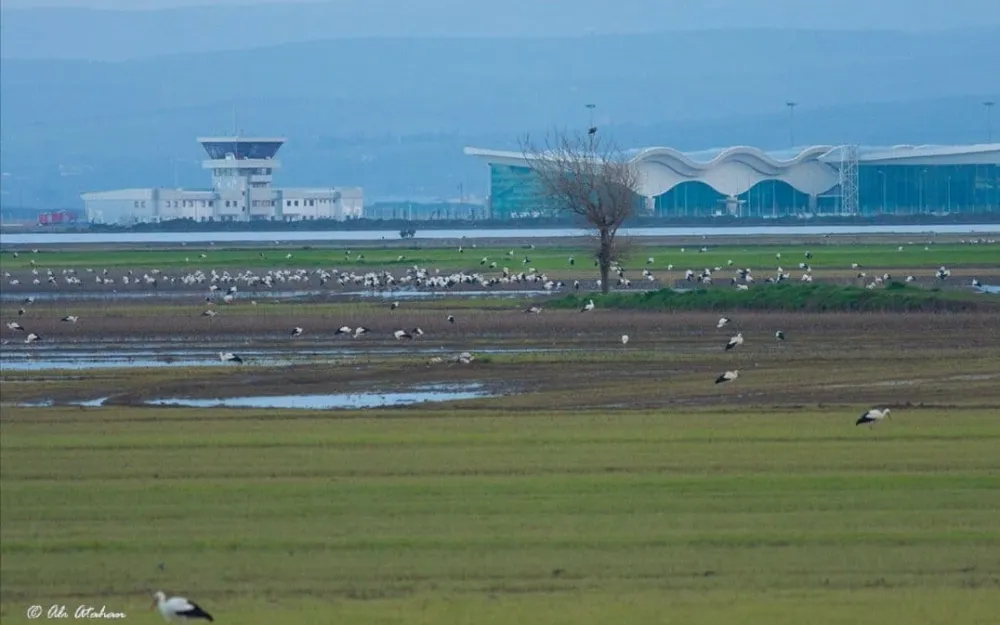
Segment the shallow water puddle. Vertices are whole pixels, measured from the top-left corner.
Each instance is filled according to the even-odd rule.
[[[292,409],[356,409],[408,405],[429,402],[440,402],[490,397],[495,396],[484,390],[479,383],[457,386],[429,386],[419,387],[407,392],[322,394],[265,396],[248,396],[206,399],[178,398],[165,398],[149,400],[143,403],[148,405],[191,407],[287,408]]]

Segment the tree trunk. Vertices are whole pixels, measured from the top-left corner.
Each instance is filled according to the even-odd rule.
[[[601,293],[607,295],[610,290],[609,276],[613,252],[613,245],[614,241],[613,236],[609,229],[605,228],[600,228],[600,246],[598,256],[601,280]]]

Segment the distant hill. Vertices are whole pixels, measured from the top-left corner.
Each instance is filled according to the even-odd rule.
[[[87,60],[122,60],[166,54],[231,50],[335,38],[548,37],[645,33],[663,31],[747,28],[852,30],[887,29],[914,31],[1000,25],[1000,3],[990,0],[840,0],[833,2],[794,0],[506,0],[497,3],[477,0],[333,0],[326,2],[288,2],[237,6],[201,1],[202,6],[151,11],[88,10],[77,8],[28,8],[43,5],[39,0],[5,0],[4,5],[22,6],[0,12],[0,56],[7,58],[65,58]]]
[[[232,132],[235,102],[238,124],[246,133],[288,136],[277,184],[361,184],[371,197],[457,197],[485,190],[485,170],[461,153],[462,146],[515,147],[518,135],[559,125],[583,126],[587,121],[584,103],[596,102],[596,122],[626,146],[664,144],[688,150],[743,142],[767,148],[788,147],[787,99],[796,100],[796,143],[859,141],[869,143],[973,142],[985,139],[984,98],[1000,99],[996,59],[1000,58],[999,27],[931,33],[735,30],[543,39],[345,39],[293,44],[233,52],[174,55],[112,63],[59,60],[4,60],[0,78],[0,147],[5,171],[15,174],[29,192],[17,192],[37,202],[76,202],[79,191],[130,186],[207,184],[196,136]]]

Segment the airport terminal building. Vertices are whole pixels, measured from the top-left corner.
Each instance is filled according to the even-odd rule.
[[[670,148],[656,147],[630,151],[624,155],[636,164],[640,181],[639,193],[646,215],[668,217],[693,217],[729,214],[742,217],[775,218],[793,215],[860,214],[975,213],[1000,212],[1000,143],[980,145],[867,147],[850,145],[816,146],[773,152],[743,146],[685,153]],[[465,153],[489,164],[489,214],[496,219],[541,216],[547,212],[528,159],[520,152],[465,148]]]
[[[159,188],[145,188],[86,193],[82,195],[88,220],[92,223],[125,224],[183,219],[201,221],[300,220],[361,218],[363,209],[363,193],[360,187],[299,188],[275,188],[271,186],[274,170],[281,166],[275,155],[285,142],[283,138],[218,137],[197,139],[209,157],[203,161],[203,168],[212,172],[212,188],[202,190]]]

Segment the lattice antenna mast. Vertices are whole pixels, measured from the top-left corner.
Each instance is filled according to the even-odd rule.
[[[841,194],[841,212],[850,215],[857,215],[859,211],[859,149],[857,144],[849,144],[841,147],[841,159],[839,171],[839,179]]]

